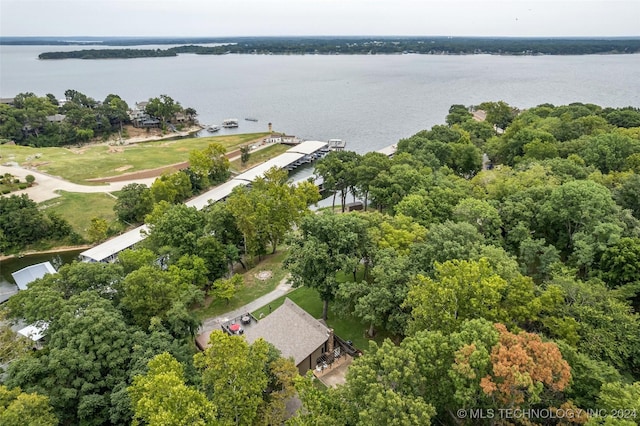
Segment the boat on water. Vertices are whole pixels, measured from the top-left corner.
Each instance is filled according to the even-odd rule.
[[[207,130],[208,131],[212,133],[219,131],[222,128],[218,125],[212,125],[208,127]]]
[[[224,119],[222,123],[222,127],[227,128],[236,128],[239,126],[238,121],[238,119]]]
[[[346,141],[345,141],[341,139],[329,139],[328,144],[328,149],[332,151],[342,151],[345,149],[346,145]]]
[[[258,122],[258,119],[256,118],[250,117],[245,118],[246,121]]]

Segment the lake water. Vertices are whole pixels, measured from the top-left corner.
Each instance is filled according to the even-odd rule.
[[[502,56],[482,55],[460,56],[396,55],[384,56],[282,56],[236,55],[214,56],[185,54],[177,57],[112,60],[37,60],[38,54],[45,51],[76,50],[78,46],[0,46],[0,97],[12,97],[21,92],[33,92],[40,96],[50,93],[63,99],[65,90],[74,89],[101,101],[110,93],[118,94],[131,105],[165,93],[185,107],[195,107],[203,124],[219,124],[224,118],[240,118],[239,129],[223,129],[218,134],[266,131],[271,121],[275,130],[312,140],[345,139],[349,149],[362,153],[383,148],[433,125],[443,123],[451,104],[473,105],[485,101],[503,100],[516,107],[527,108],[543,103],[559,105],[580,102],[616,107],[640,105],[640,55],[538,56]],[[2,276],[9,276],[18,263],[0,265]],[[258,122],[243,121],[244,117],[256,117]],[[32,264],[43,260],[29,259]]]
[[[0,302],[4,301],[11,295],[18,291],[14,280],[11,273],[31,265],[48,261],[57,269],[63,264],[70,263],[78,259],[79,253],[84,250],[72,250],[64,252],[27,255],[22,257],[10,259],[0,262]]]
[[[74,89],[101,101],[110,93],[118,94],[131,105],[165,93],[185,107],[195,107],[203,124],[219,124],[224,118],[240,118],[239,129],[220,131],[229,133],[267,131],[267,122],[272,122],[274,129],[307,139],[322,140],[337,138],[346,139],[348,148],[361,153],[385,147],[432,125],[443,123],[451,104],[473,105],[485,101],[503,100],[516,107],[525,108],[544,103],[560,105],[575,102],[593,103],[604,106],[640,106],[640,55],[536,56],[503,56],[481,55],[455,56],[405,55],[373,56],[331,56],[229,55],[219,56],[184,54],[177,57],[103,60],[37,60],[38,53],[54,50],[75,50],[77,46],[0,46],[0,97],[12,97],[18,93],[30,91],[42,96],[49,92],[62,99],[66,89]],[[243,121],[244,117],[256,117],[258,122]]]

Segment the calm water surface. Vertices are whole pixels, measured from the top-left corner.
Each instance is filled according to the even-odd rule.
[[[37,60],[38,53],[55,50],[77,50],[78,46],[0,46],[0,97],[12,97],[21,92],[33,92],[40,96],[50,93],[63,99],[65,90],[74,89],[101,101],[110,93],[118,94],[131,105],[165,93],[185,107],[195,107],[203,124],[219,124],[224,118],[240,118],[239,129],[223,129],[219,134],[267,131],[267,122],[272,122],[275,130],[314,140],[345,139],[348,148],[361,153],[382,148],[436,124],[442,124],[451,104],[473,105],[485,101],[503,100],[516,107],[525,108],[544,103],[559,105],[575,102],[593,103],[603,106],[640,106],[640,55],[538,56],[519,57],[482,55],[460,56],[396,55],[384,56],[280,56],[236,55],[214,56],[186,54],[171,58],[150,58],[117,60]],[[11,280],[10,271],[44,260],[29,259],[30,263],[21,266],[14,262],[0,265],[4,284]],[[256,117],[258,122],[243,121],[244,117]]]
[[[272,122],[275,129],[308,139],[323,140],[340,137],[348,142],[348,148],[361,153],[381,148],[443,121],[451,104],[469,105],[492,100],[503,100],[514,106],[525,108],[548,102],[557,105],[580,102],[616,107],[640,104],[640,55],[538,56],[521,57],[482,55],[455,56],[402,55],[378,56],[328,56],[232,55],[216,56],[185,54],[177,57],[112,60],[37,60],[38,53],[51,50],[75,50],[75,46],[0,46],[0,97],[11,97],[18,93],[30,91],[42,96],[49,92],[62,99],[65,89],[75,89],[101,101],[110,93],[118,94],[131,105],[165,93],[182,104],[197,109],[202,124],[217,124],[226,118],[240,118],[240,128],[226,132],[266,131],[268,122]],[[244,121],[245,116],[258,118],[258,123]]]

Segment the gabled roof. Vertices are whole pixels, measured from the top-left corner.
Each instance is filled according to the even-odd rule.
[[[252,343],[259,338],[262,338],[280,350],[284,358],[292,357],[297,365],[311,354],[328,340],[329,329],[289,299],[285,298],[285,303],[251,327],[246,328],[244,335],[248,342]]]
[[[37,279],[44,277],[47,273],[54,274],[57,272],[49,261],[41,263],[32,265],[12,273],[12,275],[17,285],[20,290],[26,290],[29,283],[33,282]]]

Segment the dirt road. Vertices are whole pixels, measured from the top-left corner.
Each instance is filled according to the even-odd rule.
[[[70,192],[91,193],[110,192],[120,190],[126,185],[132,183],[140,183],[150,186],[157,177],[139,178],[132,178],[132,180],[113,182],[95,186],[83,185],[72,183],[58,177],[53,176],[30,169],[26,169],[16,165],[8,166],[4,165],[0,167],[0,175],[8,173],[19,178],[22,182],[27,175],[31,174],[36,178],[35,183],[32,187],[19,191],[13,192],[9,195],[14,195],[27,194],[34,201],[38,203],[61,196],[56,192],[60,190]]]

